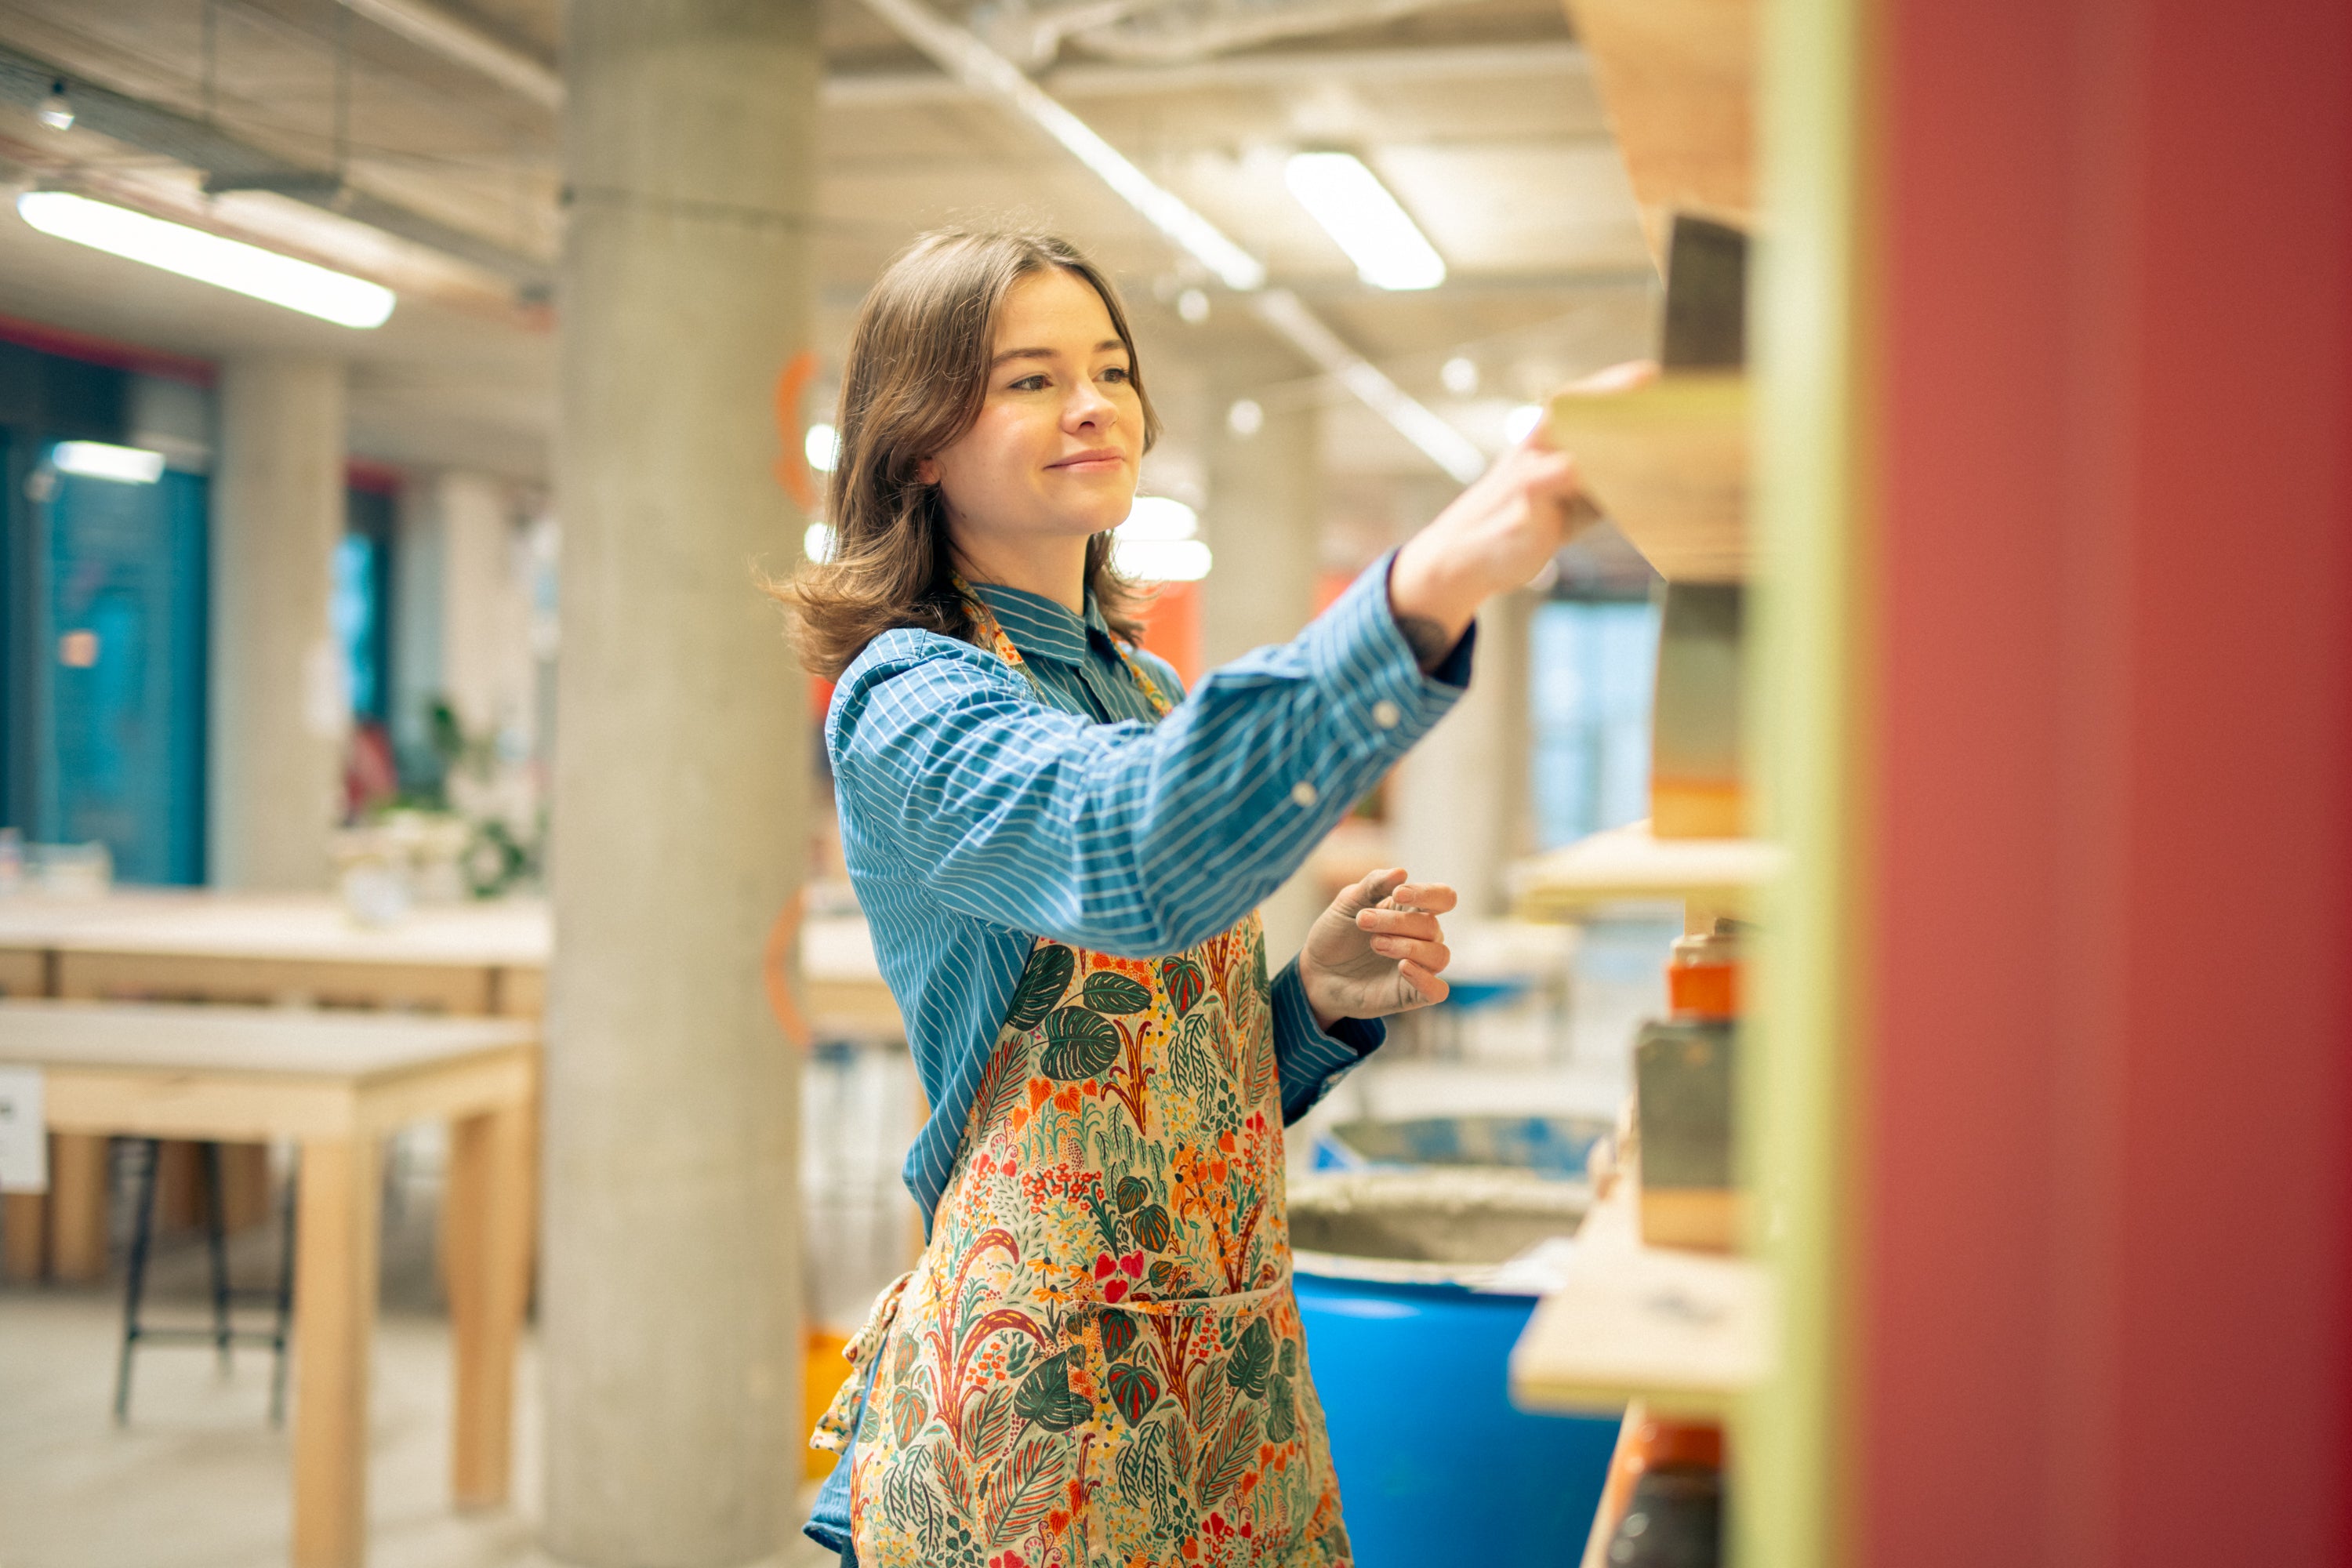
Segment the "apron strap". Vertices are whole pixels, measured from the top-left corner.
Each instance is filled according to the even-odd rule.
[[[1042,700],[1045,695],[1034,672],[987,605],[958,574],[950,581],[963,596],[972,618],[976,640],[1023,674]],[[1111,639],[1115,652],[1157,716],[1164,719],[1174,706],[1131,654],[1126,640],[1114,634]]]

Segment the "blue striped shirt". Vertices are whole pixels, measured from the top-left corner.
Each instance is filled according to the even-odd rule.
[[[897,628],[875,639],[842,674],[826,721],[845,860],[932,1110],[907,1158],[904,1178],[929,1222],[946,1184],[993,1042],[1037,933],[1089,949],[1138,959],[1177,952],[1237,922],[1293,873],[1332,826],[1452,705],[1466,683],[1473,637],[1466,637],[1434,676],[1423,674],[1387,607],[1385,556],[1292,643],[1259,649],[1217,670],[1156,725],[1090,598],[1083,620],[1050,600],[1005,587],[977,587],[1050,700],[993,653],[929,631]],[[1380,1023],[1343,1019],[1330,1033],[1317,1027],[1293,960],[1273,982],[1273,1016],[1285,1116],[1293,1121],[1385,1036]],[[1172,701],[1184,694],[1173,669],[1150,654],[1136,656]]]

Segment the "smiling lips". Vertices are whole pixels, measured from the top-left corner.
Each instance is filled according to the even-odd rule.
[[[1115,448],[1097,448],[1079,453],[1048,465],[1048,468],[1084,471],[1093,471],[1123,465],[1123,454]]]

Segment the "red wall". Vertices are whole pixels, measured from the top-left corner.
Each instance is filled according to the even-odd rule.
[[[1874,41],[1866,417],[1875,422],[1874,687],[1864,760],[1874,788],[1854,1232],[1852,1560],[1891,1568],[2329,1563],[2345,1561],[2352,1211],[2352,8],[2339,0],[1885,0]]]
[[[1159,584],[1145,620],[1142,646],[1173,666],[1190,691],[1203,674],[1201,589],[1197,582]]]

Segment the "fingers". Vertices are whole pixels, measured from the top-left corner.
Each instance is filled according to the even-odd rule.
[[[1373,938],[1370,944],[1374,954],[1403,963],[1412,963],[1433,973],[1442,971],[1450,963],[1450,950],[1441,942],[1382,936]]]
[[[1400,883],[1385,895],[1385,902],[1392,908],[1420,910],[1433,914],[1444,914],[1455,909],[1459,897],[1450,885],[1433,883],[1419,884],[1403,881],[1404,872],[1395,872]]]
[[[1357,882],[1341,889],[1333,900],[1332,910],[1343,918],[1352,917],[1366,908],[1381,903],[1403,882],[1405,873],[1400,869],[1375,869]]]
[[[1419,994],[1424,1004],[1443,1003],[1451,989],[1444,978],[1409,960],[1399,963],[1399,973]]]
[[[1361,910],[1354,919],[1358,929],[1376,936],[1399,937],[1432,942],[1443,941],[1442,926],[1435,916],[1421,910],[1383,907]]]
[[[1636,360],[1619,363],[1591,374],[1561,389],[1563,393],[1582,395],[1607,395],[1633,390],[1656,379],[1660,373],[1660,365],[1654,361]]]

